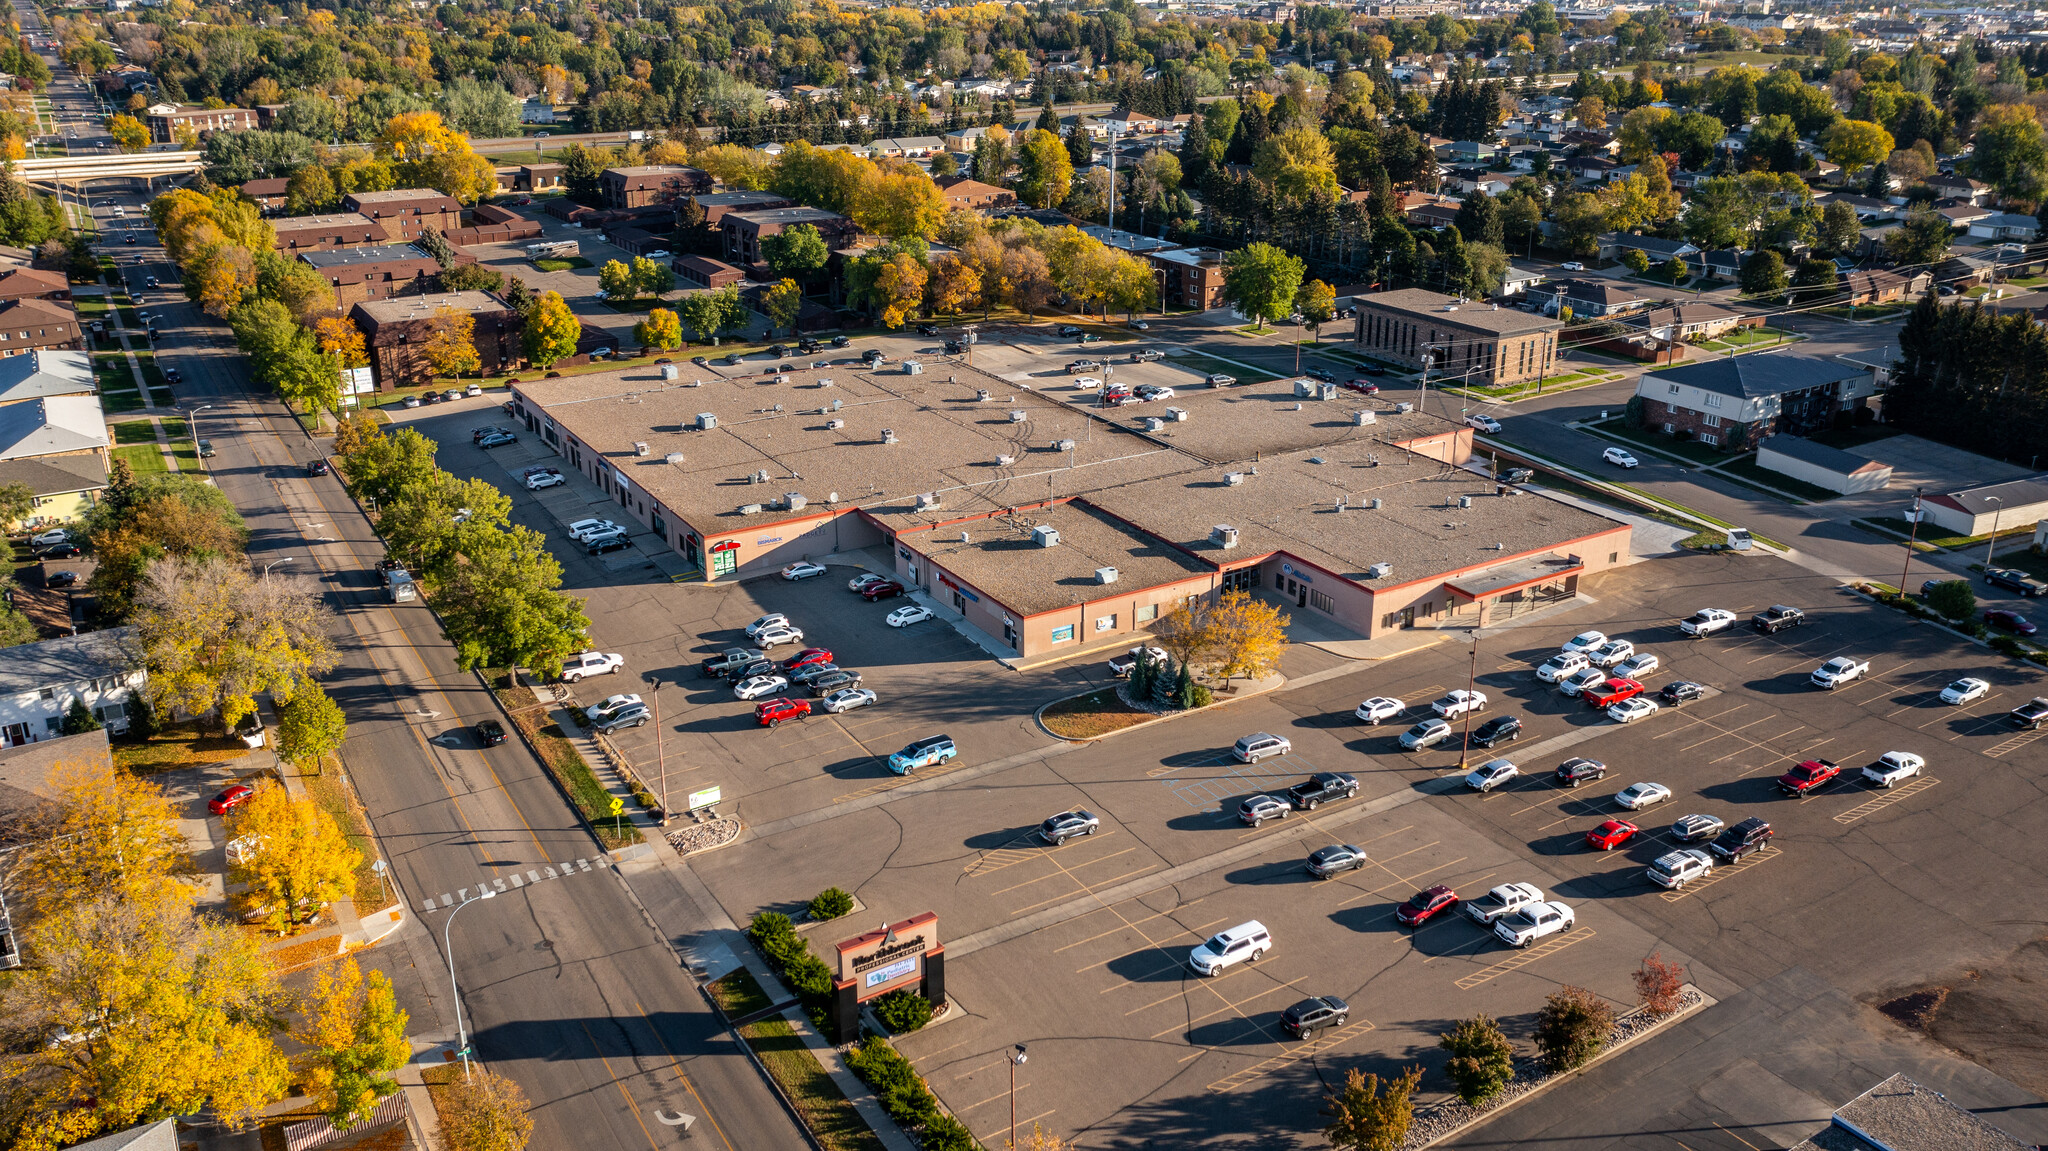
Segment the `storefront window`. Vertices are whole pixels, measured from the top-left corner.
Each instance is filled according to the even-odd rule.
[[[1141,624],[1155,621],[1158,616],[1158,605],[1144,605],[1137,608],[1135,614],[1136,621]]]

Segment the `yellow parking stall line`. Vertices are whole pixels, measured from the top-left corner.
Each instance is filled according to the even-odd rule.
[[[1151,1039],[1156,1040],[1177,1031],[1181,1031],[1214,1016],[1234,1011],[1240,1011],[1244,1006],[1268,995],[1288,990],[1306,981],[1308,977],[1302,977],[1295,980],[1275,986],[1245,999],[1232,1003],[1226,1003],[1224,1007],[1187,1019],[1183,1023],[1154,1034]]]
[[[1711,724],[1715,721],[1748,707],[1747,702],[1710,716],[1696,715],[1685,716],[1681,713],[1683,718],[1689,722],[1684,725],[1652,738],[1660,740],[1686,731],[1688,727]]]
[[[1982,753],[1988,758],[1999,758],[2030,744],[2048,735],[2048,727],[2018,734]]]
[[[1530,948],[1524,949],[1486,968],[1458,979],[1454,985],[1461,990],[1469,990],[1527,966],[1594,936],[1596,932],[1590,928],[1581,928]]]
[[[1168,940],[1175,939],[1191,933],[1199,938],[1202,934],[1228,920],[1228,916],[1197,927],[1185,928],[1175,934],[1163,937]],[[1108,959],[1076,969],[1077,974],[1113,963],[1122,956],[1113,956]],[[1106,935],[1127,929],[1135,930],[1138,923],[1146,922],[1146,919],[1124,923],[1111,932],[1102,933]],[[1091,938],[1100,938],[1103,936],[1099,935]],[[1151,941],[1148,935],[1146,940]]]
[[[1098,994],[1105,994],[1130,986],[1135,986],[1142,980],[1147,980],[1177,970],[1186,970],[1185,965],[1178,960],[1166,966],[1135,979],[1126,979],[1102,990]]]
[[[1785,739],[1806,728],[1806,724],[1795,724],[1795,726],[1775,735],[1755,737],[1753,743],[1753,748],[1773,751],[1775,754],[1775,749],[1769,746],[1778,740]],[[1738,750],[1710,761],[1709,764],[1716,764],[1743,754],[1743,750]]]
[[[985,1146],[996,1146],[1007,1143],[1007,1125],[1000,1125],[987,1135],[978,1137],[979,1142]],[[1056,1109],[1051,1109],[1018,1121],[1017,1126],[1021,1129],[1028,1129],[1038,1121],[1056,1113]]]
[[[1741,862],[1724,867],[1718,867],[1700,879],[1679,890],[1660,893],[1665,902],[1676,902],[1706,889],[1737,873],[1747,870],[1767,860],[1783,854],[1782,849],[1765,846]]]
[[[1139,920],[1133,921],[1132,925],[1170,916],[1203,901],[1207,897],[1203,897],[1182,904],[1167,911],[1159,912]],[[1113,934],[1124,929],[1119,927],[1074,942],[1055,949],[1055,954]]]
[[[1961,709],[1944,707],[1932,718],[1918,725],[1916,729],[1923,729],[1928,726],[1956,718],[1979,718],[1972,713],[2001,697],[2002,693],[1997,693],[1983,698]],[[1902,707],[1901,711],[1912,710]]]
[[[1927,790],[1941,782],[1936,778],[1923,776],[1906,785],[1893,788],[1850,810],[1832,816],[1835,822],[1846,825]]]
[[[1138,849],[1134,847],[1093,859],[1075,863],[1073,867],[1084,867],[1103,862],[1134,852]],[[1044,876],[1022,882],[989,894],[1001,894],[1034,884],[1048,878],[1053,877],[1063,872],[1054,872]]]
[[[1423,878],[1435,872],[1450,868],[1463,861],[1468,857],[1458,858],[1435,866],[1408,877],[1393,875],[1392,881],[1339,904],[1340,909],[1369,898],[1386,898],[1384,892],[1389,886],[1398,889],[1403,887],[1415,888]]]
[[[955,1115],[963,1114],[986,1104],[1011,1097],[1012,1091],[1007,1089],[980,1101],[951,1109]],[[1020,1091],[1030,1086],[1028,1082],[1017,1083],[1014,1089]]]
[[[973,1040],[963,1040],[962,1042],[921,1055],[910,1060],[913,1063],[920,1062],[966,1045]]]
[[[875,794],[896,788],[921,779],[928,779],[945,774],[960,767],[966,766],[966,760],[956,758],[943,768],[925,770],[900,777],[885,780],[863,789],[835,797],[832,801],[835,804],[854,801]]]
[[[968,877],[978,877],[1020,863],[1039,858],[1044,854],[1040,851],[1014,848],[998,848],[988,852],[965,868],[963,873]]]
[[[1161,865],[1155,862],[1130,872],[1121,873],[1110,877],[1093,886],[1082,884],[1078,878],[1069,874],[1068,878],[1073,879],[1081,890],[1052,897],[1014,910],[1009,914],[1012,918],[1032,911],[1051,903],[1073,898],[1077,895],[1085,896],[1093,893],[1095,887],[1103,886],[1113,882],[1120,882],[1156,869]]]
[[[1475,951],[1489,942],[1498,942],[1497,937],[1492,934],[1490,927],[1480,927],[1482,934],[1439,955],[1424,956],[1422,961],[1426,964],[1442,959],[1456,958],[1468,950]],[[1461,916],[1454,920],[1448,919],[1440,922],[1462,922],[1474,926],[1480,926]],[[1425,925],[1425,929],[1430,926],[1435,925]]]
[[[1250,1067],[1210,1083],[1207,1089],[1217,1093],[1226,1093],[1256,1081],[1284,1068],[1333,1048],[1344,1042],[1373,1030],[1373,1024],[1366,1019],[1330,1032],[1327,1038],[1291,1047],[1286,1054],[1272,1057]]]
[[[1727,736],[1735,735],[1747,729],[1769,721],[1771,717],[1767,717],[1730,729],[1717,729],[1717,734],[1706,739],[1685,746],[1681,751],[1687,751]]]

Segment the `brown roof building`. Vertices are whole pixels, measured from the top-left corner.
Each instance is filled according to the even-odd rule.
[[[175,143],[180,128],[188,128],[202,135],[217,131],[255,130],[259,127],[257,113],[252,109],[230,107],[217,109],[209,109],[196,106],[164,103],[149,106],[143,116],[154,143]]]
[[[941,177],[935,181],[948,208],[963,208],[973,210],[982,210],[1015,204],[1015,195],[1009,190],[977,181],[967,176]]]
[[[693,197],[704,214],[703,225],[708,228],[717,228],[725,216],[734,212],[761,211],[795,206],[793,202],[778,194],[766,191],[730,191]]]
[[[299,260],[319,271],[334,289],[338,311],[344,313],[357,303],[403,295],[423,295],[441,270],[439,261],[415,245],[377,245],[310,251],[299,254]]]
[[[382,391],[424,383],[432,378],[432,369],[423,352],[444,310],[467,314],[474,319],[473,338],[484,375],[497,374],[521,361],[521,316],[491,293],[468,291],[359,302],[350,309],[350,318],[365,337],[377,386]]]
[[[714,181],[709,174],[699,169],[673,165],[618,167],[605,170],[600,177],[600,189],[606,207],[616,209],[631,208],[681,199],[694,194],[711,192]]]
[[[1471,385],[1491,386],[1536,378],[1554,369],[1557,335],[1564,325],[1559,319],[1472,303],[1419,288],[1356,296],[1356,343],[1376,356],[1417,367],[1429,367],[1444,376],[1455,377]]]
[[[561,187],[563,180],[563,165],[558,163],[519,165],[519,173],[515,180],[515,188],[526,191],[538,191]]]
[[[245,182],[238,189],[244,198],[251,200],[267,213],[282,211],[285,207],[289,182],[287,178],[263,178]]]
[[[377,192],[352,193],[341,199],[342,210],[356,212],[377,222],[388,242],[404,243],[416,240],[429,228],[444,234],[462,227],[462,207],[458,201],[434,189],[397,189]]]
[[[685,255],[672,258],[671,267],[683,281],[697,286],[715,289],[745,281],[745,271],[718,260],[692,255]]]
[[[25,267],[0,267],[0,300],[29,298],[56,301],[69,301],[72,297],[68,278],[61,272]]]
[[[797,225],[810,225],[818,231],[829,249],[834,250],[847,246],[858,236],[859,230],[852,220],[837,213],[810,207],[791,207],[764,211],[736,212],[724,216],[720,225],[724,238],[727,262],[748,265],[761,261],[760,241]]]
[[[10,357],[41,349],[77,349],[82,347],[80,326],[73,308],[67,303],[57,303],[36,299],[14,299],[0,303],[0,357]]]
[[[283,218],[275,223],[277,250],[287,253],[351,246],[382,244],[386,242],[385,232],[378,223],[356,212]]]

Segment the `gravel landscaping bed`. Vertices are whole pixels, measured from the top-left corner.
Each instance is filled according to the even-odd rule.
[[[666,838],[680,856],[710,850],[730,844],[737,838],[742,828],[741,822],[737,818],[726,816],[666,833]]]
[[[1454,1098],[1445,1102],[1416,1110],[1402,1151],[1419,1151],[1535,1092],[1561,1076],[1546,1073],[1538,1057],[1532,1054],[1517,1056],[1515,1076],[1497,1096],[1482,1106],[1474,1107]],[[1619,1017],[1595,1062],[1613,1052],[1618,1047],[1662,1025],[1678,1020],[1706,1000],[1702,993],[1689,985],[1680,995],[1678,1007],[1666,1016],[1655,1016],[1640,1008]],[[1563,1075],[1577,1074],[1583,1067]]]

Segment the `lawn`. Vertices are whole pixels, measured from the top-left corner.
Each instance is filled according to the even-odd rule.
[[[1893,317],[1908,310],[1904,305],[1888,304],[1882,305],[1852,307],[1844,305],[1839,305],[1816,309],[1813,314],[1849,320],[1873,320]]]
[[[111,453],[115,459],[127,461],[134,474],[139,477],[147,475],[168,472],[168,466],[160,450],[154,443],[117,447]]]
[[[739,1028],[739,1032],[757,1055],[802,1117],[806,1126],[826,1151],[881,1151],[882,1141],[871,1131],[789,1022],[775,1016]]]
[[[1534,381],[1525,381],[1497,386],[1443,389],[1449,394],[1467,394],[1489,398],[1510,400],[1575,389],[1606,382],[1618,378],[1608,370],[1595,368],[1579,370]]]
[[[742,1018],[771,1006],[771,1000],[753,976],[744,968],[740,968],[707,985],[706,989],[719,1009],[728,1020]]]
[[[121,422],[111,425],[115,435],[115,442],[122,445],[135,444],[154,444],[156,440],[156,428],[151,420],[144,419]]]
[[[103,410],[112,415],[140,410],[145,407],[142,398],[142,394],[138,389],[127,388],[125,389],[102,389],[101,394]]]
[[[1745,456],[1716,465],[1714,469],[1799,498],[1808,502],[1815,503],[1834,499],[1839,493],[1760,467],[1753,456]]]
[[[1222,374],[1233,376],[1242,384],[1269,382],[1280,377],[1245,365],[1228,362],[1200,354],[1187,354],[1169,357],[1161,362],[1199,375]]]
[[[588,260],[579,256],[566,258],[548,258],[535,261],[534,266],[538,271],[551,273],[579,269],[587,269],[594,265]]]
[[[1943,530],[1933,524],[1923,524],[1916,538],[1920,543],[1946,549],[1966,549],[1984,544],[1991,538],[1989,534],[1964,537],[1938,534]],[[1913,523],[1899,517],[1869,517],[1869,522],[1904,537],[1913,536]],[[2003,528],[1996,534],[2000,540],[2011,540],[2017,538],[2030,538],[2034,530],[2033,524]]]
[[[136,741],[124,738],[111,741],[110,745],[115,765],[133,773],[143,774],[198,764],[224,763],[247,757],[250,751],[238,739],[225,735],[201,733],[195,723],[189,721],[166,729],[144,741]]]
[[[1805,339],[1805,335],[1766,327],[1751,329],[1735,329],[1718,338],[1702,342],[1697,347],[1703,350],[1715,352],[1736,352],[1777,346],[1781,344]]]
[[[1051,733],[1066,739],[1084,740],[1097,738],[1156,719],[1156,715],[1132,708],[1119,699],[1115,687],[1100,689],[1054,703],[1041,712],[1041,721]]]
[[[1669,455],[1675,455],[1701,465],[1714,465],[1726,461],[1727,455],[1716,448],[1693,441],[1681,441],[1661,434],[1628,428],[1624,420],[1616,418],[1594,426],[1600,433]]]

